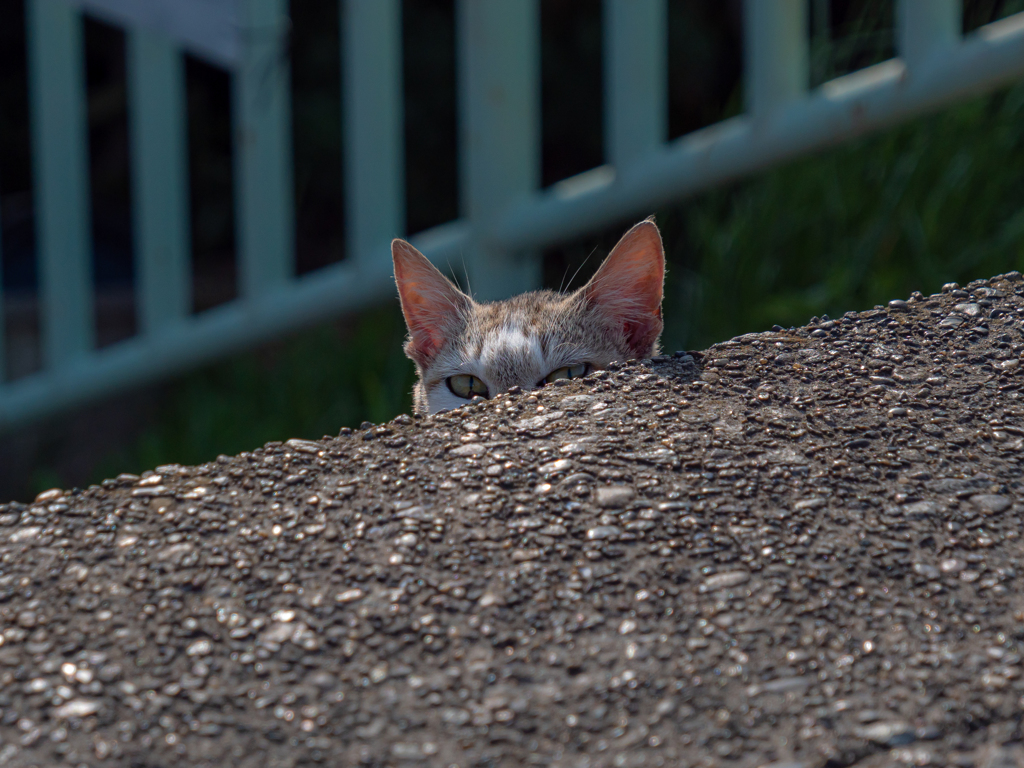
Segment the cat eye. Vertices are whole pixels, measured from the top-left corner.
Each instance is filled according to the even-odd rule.
[[[449,390],[458,397],[466,399],[471,399],[475,396],[480,396],[485,398],[489,398],[488,388],[478,377],[468,374],[460,374],[449,377],[446,381]]]
[[[539,387],[559,379],[572,379],[579,378],[586,375],[590,369],[589,363],[583,363],[576,365],[563,367],[550,372],[541,382],[537,382]]]

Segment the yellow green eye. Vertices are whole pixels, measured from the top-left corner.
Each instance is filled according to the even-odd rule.
[[[460,374],[449,377],[446,382],[450,391],[457,396],[466,399],[471,399],[475,396],[480,396],[485,398],[489,397],[487,386],[477,377],[469,374]]]
[[[555,370],[548,374],[539,384],[540,385],[553,382],[559,379],[572,379],[579,378],[587,374],[590,367],[588,363],[582,363],[576,365],[563,367]]]

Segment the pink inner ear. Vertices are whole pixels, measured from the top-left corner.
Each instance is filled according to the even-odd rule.
[[[662,329],[661,308],[664,277],[664,256],[660,234],[652,221],[645,221],[635,226],[623,236],[584,291],[591,304],[622,330],[633,355],[639,357],[649,354]]]
[[[439,325],[443,320],[436,316],[431,307],[418,302],[414,299],[408,303],[403,295],[402,302],[411,339],[406,350],[410,357],[424,365],[439,352],[444,343],[444,333]]]
[[[662,332],[663,323],[659,306],[657,312],[644,321],[632,322],[628,321],[624,323],[624,332],[631,351],[635,357],[647,356]]]
[[[410,339],[406,346],[406,353],[419,364],[426,365],[440,350],[460,320],[461,313],[470,300],[447,279],[420,253],[411,245],[401,240],[395,240],[392,245],[396,281],[403,312],[410,335]]]

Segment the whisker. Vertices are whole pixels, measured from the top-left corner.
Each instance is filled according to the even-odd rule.
[[[465,255],[464,250],[460,250],[460,257],[462,262],[463,272],[465,276],[466,281],[467,285],[467,294],[471,299],[473,295],[470,277],[470,274],[465,262]]]
[[[459,274],[455,272],[452,266],[450,257],[446,257],[446,265],[448,270],[448,274],[450,274],[459,290],[463,290],[459,279]]]
[[[570,287],[576,278],[591,256],[596,252],[597,248],[595,247],[587,256],[573,274],[568,283]],[[560,288],[559,293],[562,289]]]
[[[570,267],[571,266],[567,265],[562,278],[558,289],[558,293],[563,293],[565,283],[565,279],[567,274]]]

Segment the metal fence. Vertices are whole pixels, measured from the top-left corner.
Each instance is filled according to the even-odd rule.
[[[26,0],[43,369],[7,383],[0,367],[0,429],[10,428],[101,396],[181,371],[286,332],[391,296],[389,240],[404,231],[400,0],[341,0],[347,258],[343,262],[294,278],[287,0]],[[960,0],[900,0],[895,21],[899,57],[808,88],[808,0],[744,0],[746,113],[666,143],[666,0],[603,0],[606,165],[539,190],[539,0],[457,0],[457,20],[461,218],[415,236],[415,244],[434,261],[455,255],[465,259],[475,293],[486,300],[537,287],[540,277],[539,249],[711,187],[1013,81],[1024,74],[1024,14],[1016,14],[962,36]],[[140,332],[131,339],[95,350],[81,15],[84,11],[126,29],[137,299]],[[199,314],[190,314],[189,230],[183,60],[184,50],[231,71],[239,299]]]

